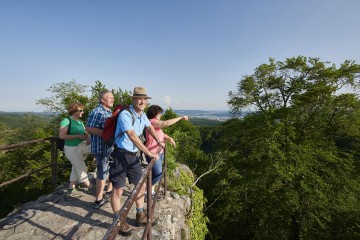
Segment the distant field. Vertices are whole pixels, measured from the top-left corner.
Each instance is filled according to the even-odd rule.
[[[194,117],[195,118],[190,118],[190,122],[195,125],[198,126],[215,126],[220,124],[224,122],[224,121],[209,119],[202,118],[198,118]]]
[[[229,119],[231,116],[229,112],[227,111],[214,111],[196,110],[173,110],[176,114],[181,115],[186,115],[193,118],[209,119],[214,120],[219,120],[221,121]]]
[[[31,118],[32,117],[38,121],[39,121],[38,124],[40,124],[40,122],[47,121],[50,117],[50,115],[38,113],[13,112],[15,113],[9,112],[0,112],[0,125],[3,125],[11,127],[23,127],[25,119],[27,118]]]

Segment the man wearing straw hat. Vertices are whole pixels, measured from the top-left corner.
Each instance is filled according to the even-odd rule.
[[[114,160],[110,164],[110,172],[109,179],[113,185],[113,193],[111,197],[111,203],[112,209],[116,215],[120,210],[121,203],[120,202],[126,178],[127,177],[130,183],[137,184],[142,176],[142,168],[137,155],[138,149],[151,158],[159,158],[158,154],[150,152],[145,146],[139,137],[143,132],[144,128],[146,127],[151,135],[158,142],[159,146],[165,147],[164,142],[160,142],[155,130],[144,112],[144,110],[147,105],[147,100],[151,99],[147,94],[145,89],[141,87],[135,87],[132,96],[132,103],[130,106],[129,110],[125,110],[120,113],[117,123],[115,134],[115,136],[120,136],[115,139],[114,150],[109,157]],[[135,201],[137,213],[136,214],[136,226],[144,226],[147,222],[147,217],[143,207],[144,205],[144,200],[145,184],[143,184]],[[131,234],[132,228],[125,221],[120,230],[123,235],[127,235]]]

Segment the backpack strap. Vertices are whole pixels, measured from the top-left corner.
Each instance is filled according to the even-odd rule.
[[[67,134],[70,135],[71,121],[70,117],[67,117],[67,118],[69,121],[69,125],[68,129]]]
[[[124,110],[128,111],[131,115],[132,119],[132,126],[134,126],[135,121],[135,117],[131,110],[129,109],[131,108],[125,108]],[[114,141],[125,133],[126,132],[122,132],[117,136],[115,136]],[[120,116],[120,113],[119,114]]]
[[[129,109],[125,109],[129,112],[130,112],[132,119],[132,126],[134,126],[135,121],[135,117],[131,110]]]

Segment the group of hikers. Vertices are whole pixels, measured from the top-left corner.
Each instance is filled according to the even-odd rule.
[[[96,178],[96,188],[94,208],[99,209],[110,201],[114,216],[121,210],[121,198],[127,177],[129,183],[137,185],[142,175],[142,169],[140,157],[140,152],[144,153],[148,163],[154,157],[156,160],[152,169],[152,181],[153,189],[151,193],[154,197],[154,185],[160,180],[162,173],[162,164],[164,156],[163,150],[157,151],[165,146],[165,141],[169,141],[171,145],[176,146],[174,139],[164,133],[162,128],[172,125],[181,120],[189,121],[187,116],[178,117],[163,121],[161,119],[163,109],[157,105],[150,105],[145,113],[144,111],[148,104],[149,97],[145,89],[141,87],[135,87],[132,96],[132,102],[129,108],[120,112],[116,125],[114,144],[110,146],[104,142],[101,136],[107,119],[111,116],[115,98],[110,90],[102,90],[99,95],[99,104],[90,113],[85,126],[81,120],[84,110],[84,104],[77,102],[70,104],[68,109],[69,117],[63,119],[60,124],[59,138],[65,140],[64,151],[65,156],[72,164],[69,187],[66,195],[71,198],[81,197],[82,191],[76,190],[76,184],[82,183],[87,190],[93,187],[88,178],[85,160],[90,152],[95,157],[97,165]],[[135,201],[136,205],[136,226],[144,226],[147,222],[147,217],[144,207],[145,184],[143,184]],[[125,222],[121,227],[120,232],[124,235],[130,235],[133,228]],[[140,139],[145,128],[145,143]]]

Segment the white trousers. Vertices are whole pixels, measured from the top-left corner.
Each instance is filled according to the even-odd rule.
[[[84,181],[88,179],[87,170],[85,162],[85,160],[90,153],[90,145],[87,145],[85,140],[77,146],[64,146],[64,151],[65,155],[72,165],[72,168],[70,176],[70,181],[78,181],[79,183]]]

